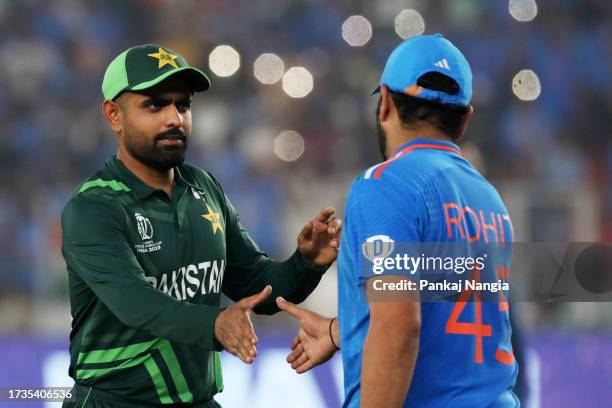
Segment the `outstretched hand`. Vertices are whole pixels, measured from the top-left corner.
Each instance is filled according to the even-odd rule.
[[[299,307],[285,300],[281,296],[276,299],[277,306],[300,322],[300,329],[291,346],[292,352],[287,356],[287,361],[298,374],[304,373],[316,366],[324,363],[330,359],[337,350],[332,343],[330,335],[330,328],[331,318],[327,318],[308,310]]]
[[[319,215],[305,224],[298,236],[298,249],[305,261],[312,266],[316,267],[327,266],[336,260],[339,248],[342,223],[339,219],[333,216],[336,210],[332,207],[327,207],[322,210]]]
[[[214,334],[217,340],[227,351],[241,359],[244,363],[251,364],[257,355],[256,345],[258,340],[249,316],[252,309],[269,297],[272,291],[272,287],[268,285],[262,291],[255,295],[245,298],[230,306],[225,310],[219,314],[215,322]]]

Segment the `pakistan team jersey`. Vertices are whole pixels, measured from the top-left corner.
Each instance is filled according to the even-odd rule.
[[[344,373],[345,407],[358,407],[360,402],[360,381],[363,349],[370,318],[368,304],[363,290],[364,276],[359,266],[363,243],[382,238],[399,249],[402,243],[447,243],[480,242],[495,246],[512,241],[510,218],[496,190],[461,156],[460,149],[450,142],[417,139],[401,147],[385,162],[375,166],[363,173],[353,182],[348,195],[345,211],[345,229],[338,258],[339,288],[339,319]],[[421,327],[419,351],[411,385],[404,406],[409,407],[515,407],[520,404],[512,392],[518,370],[510,343],[511,333],[507,302],[482,302],[422,301],[421,306]],[[508,259],[502,256],[498,259],[488,259],[490,263],[507,263]]]
[[[224,194],[218,182],[208,173],[186,164],[175,168],[175,181],[171,198],[164,192],[145,185],[116,158],[110,158],[102,170],[81,185],[74,193],[62,214],[63,243],[62,251],[67,264],[72,318],[70,341],[71,366],[68,372],[78,385],[93,388],[93,392],[118,397],[137,406],[152,404],[202,403],[210,401],[223,387],[219,353],[221,349],[214,336],[214,321],[222,310],[219,306],[221,292],[236,301],[259,292],[269,283],[274,293],[254,311],[269,314],[279,311],[274,302],[275,296],[284,296],[300,303],[319,283],[323,270],[307,269],[297,251],[285,262],[273,262],[261,251],[241,226],[236,211]]]

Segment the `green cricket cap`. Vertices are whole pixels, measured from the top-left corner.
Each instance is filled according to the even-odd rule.
[[[168,48],[154,44],[145,44],[129,48],[120,54],[110,63],[105,72],[102,84],[102,92],[105,100],[113,100],[124,91],[135,91],[147,89],[156,85],[171,76],[180,73],[186,78],[193,92],[201,92],[210,88],[210,82],[207,76],[200,70],[190,66],[180,54]]]

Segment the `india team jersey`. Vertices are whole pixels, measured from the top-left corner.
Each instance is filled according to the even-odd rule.
[[[487,261],[503,281],[510,267],[509,247],[513,234],[509,216],[497,191],[461,155],[459,147],[449,142],[419,138],[402,146],[388,160],[365,171],[352,183],[346,203],[343,239],[338,259],[339,289],[339,319],[344,373],[345,407],[358,407],[360,402],[360,386],[362,355],[370,318],[364,287],[366,280],[360,268],[364,243],[382,237],[395,243],[395,249],[403,243],[479,244],[495,247],[508,247],[506,251],[492,253]],[[421,301],[421,326],[419,352],[412,381],[404,407],[516,407],[520,404],[512,392],[518,371],[510,341],[511,333],[508,304],[502,296],[499,301],[473,301],[476,291],[463,291],[455,301]]]

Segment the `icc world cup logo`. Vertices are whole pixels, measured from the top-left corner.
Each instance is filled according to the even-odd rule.
[[[146,240],[152,239],[153,235],[153,228],[151,223],[149,219],[145,217],[138,213],[135,213],[137,224],[138,231],[143,241]]]

